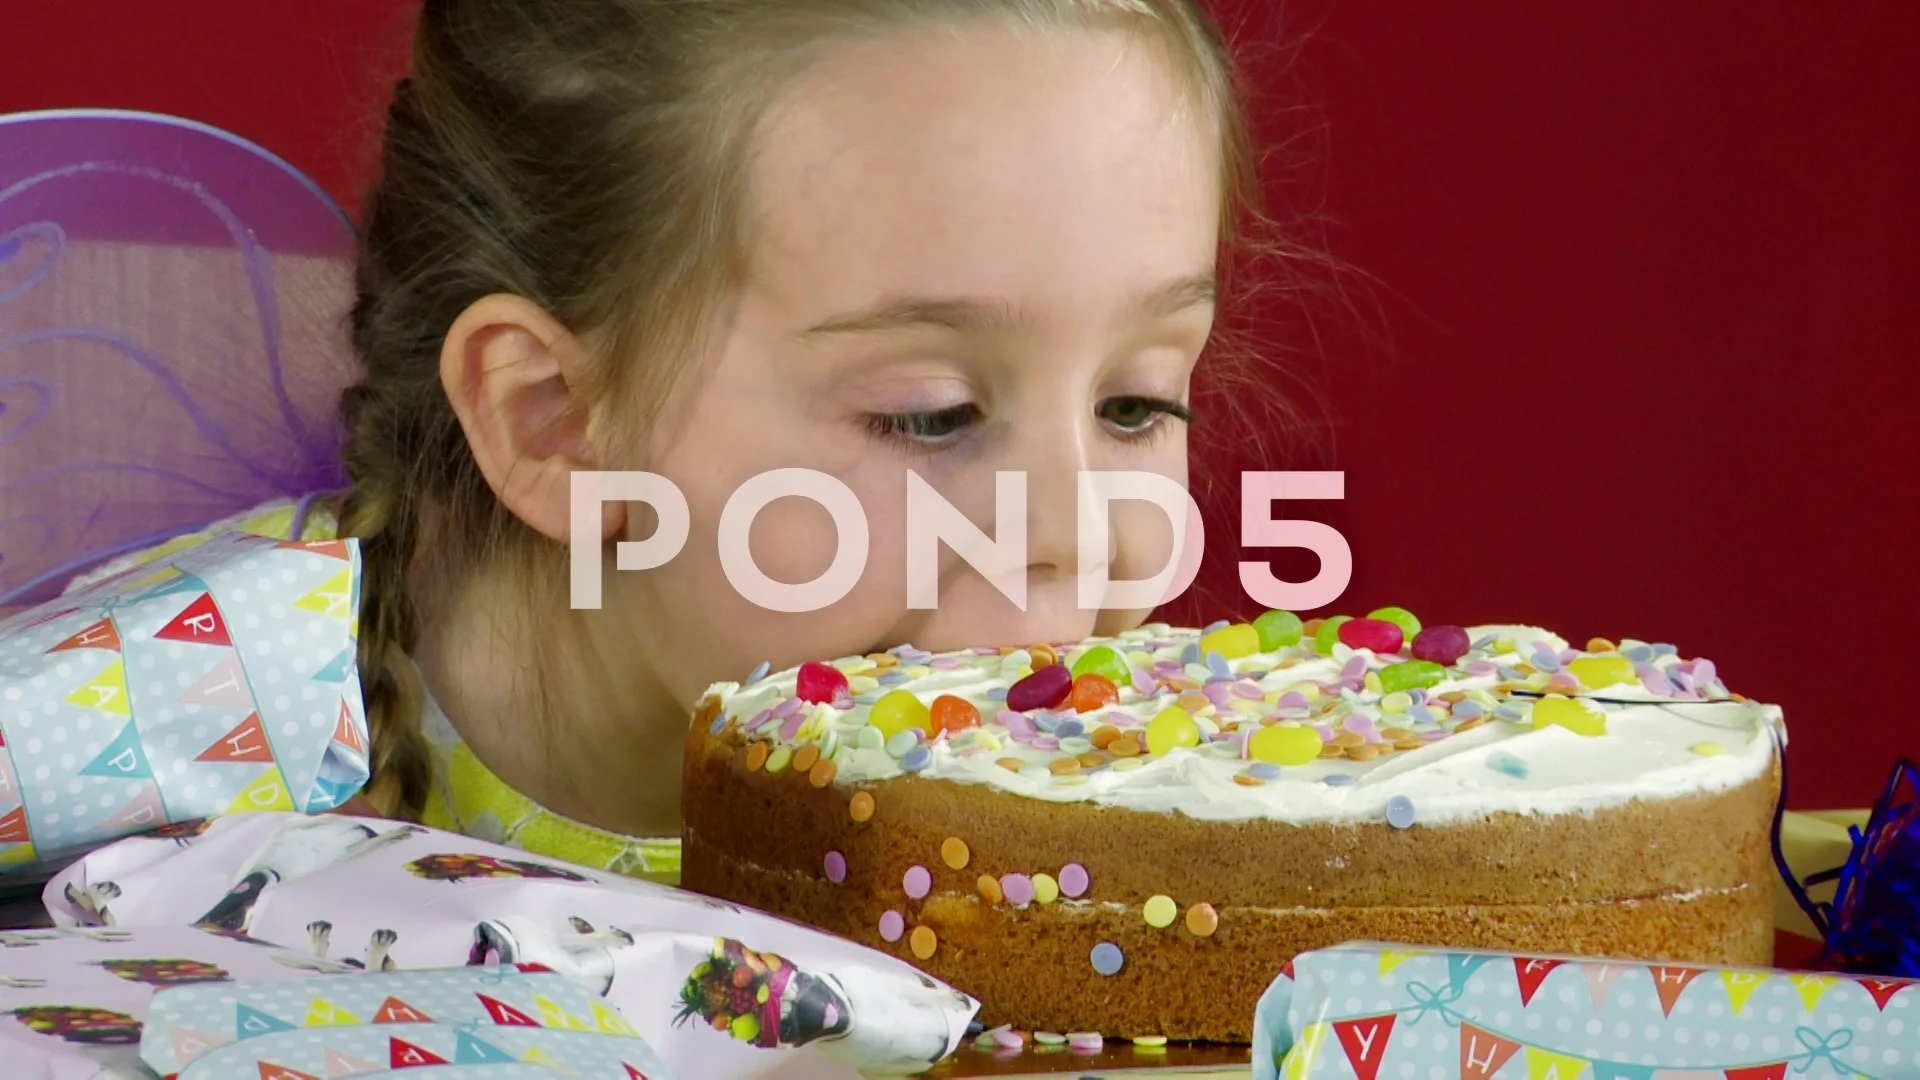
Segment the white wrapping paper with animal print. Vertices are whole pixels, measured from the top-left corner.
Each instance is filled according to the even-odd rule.
[[[775,917],[667,887],[573,866],[458,835],[375,819],[264,813],[220,818],[195,837],[132,838],[92,853],[54,877],[44,895],[60,925],[200,925],[306,950],[317,959],[355,962],[375,970],[534,962],[570,977],[614,1005],[678,1074],[718,1080],[910,1075],[956,1050],[979,1005],[896,958]]]

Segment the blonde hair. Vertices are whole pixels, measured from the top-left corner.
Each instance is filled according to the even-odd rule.
[[[460,523],[433,538],[432,560],[450,581],[508,550],[557,565],[562,555],[503,509],[481,476],[439,380],[439,357],[448,327],[475,300],[500,292],[527,297],[594,346],[600,363],[581,399],[613,396],[654,410],[700,354],[714,307],[736,280],[743,256],[749,144],[756,123],[778,92],[829,46],[907,29],[999,17],[1037,26],[1110,25],[1135,29],[1165,53],[1197,107],[1220,127],[1225,237],[1253,204],[1252,161],[1226,49],[1215,27],[1191,0],[425,0],[414,40],[411,76],[396,89],[386,127],[379,177],[366,206],[352,330],[364,375],[343,399],[352,487],[342,505],[342,531],[361,540],[365,570],[360,667],[374,750],[370,796],[385,812],[417,818],[431,782],[431,762],[421,729],[422,689],[407,655],[416,643],[421,614],[406,584],[422,560],[423,515]],[[646,363],[612,363],[615,357],[647,357]]]

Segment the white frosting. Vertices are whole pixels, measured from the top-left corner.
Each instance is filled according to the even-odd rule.
[[[1397,796],[1411,801],[1417,823],[1438,824],[1505,812],[1528,814],[1588,813],[1636,799],[1655,800],[1730,789],[1765,774],[1786,734],[1779,708],[1729,698],[1704,660],[1684,663],[1664,647],[1648,662],[1644,643],[1622,642],[1648,669],[1701,676],[1697,692],[1663,695],[1635,682],[1570,691],[1605,712],[1605,734],[1587,736],[1561,726],[1533,727],[1531,693],[1548,692],[1546,672],[1514,672],[1514,666],[1535,659],[1536,642],[1562,654],[1567,643],[1535,627],[1491,626],[1468,631],[1477,648],[1448,669],[1446,680],[1426,690],[1430,707],[1446,692],[1463,691],[1486,711],[1484,721],[1452,734],[1460,720],[1442,713],[1435,724],[1408,724],[1406,714],[1382,714],[1382,694],[1364,689],[1323,693],[1314,716],[1296,709],[1280,713],[1286,723],[1320,721],[1337,733],[1350,715],[1375,724],[1447,733],[1419,747],[1364,761],[1325,757],[1297,766],[1255,768],[1234,740],[1133,758],[1139,766],[1103,767],[1060,778],[1046,767],[1063,753],[1013,741],[995,715],[1006,706],[990,696],[1029,670],[1006,658],[966,652],[941,655],[960,666],[936,669],[928,655],[906,650],[891,684],[870,688],[866,680],[882,671],[862,657],[833,662],[864,691],[850,708],[806,704],[784,739],[778,722],[766,720],[748,735],[792,746],[813,740],[830,754],[842,786],[908,776],[902,760],[886,749],[856,747],[874,696],[904,688],[929,705],[943,693],[965,698],[980,710],[983,726],[929,743],[920,778],[989,786],[1020,796],[1056,802],[1083,802],[1220,821],[1272,820],[1294,823],[1381,821]],[[1211,707],[1191,711],[1203,727],[1255,730],[1274,721],[1273,692],[1339,683],[1354,656],[1372,671],[1402,659],[1336,645],[1331,656],[1318,655],[1308,642],[1227,662],[1233,679],[1263,692],[1265,717]],[[718,683],[709,690],[724,706],[723,724],[747,725],[795,694],[796,668],[748,684]],[[1094,639],[1067,653],[1069,658],[1098,643],[1140,652],[1149,641],[1167,645],[1150,653],[1154,661],[1178,660],[1202,634],[1155,625],[1112,639]],[[1151,696],[1123,686],[1118,704],[1077,717],[1089,732],[1119,713],[1142,725],[1178,698],[1164,686]],[[1235,781],[1235,775],[1263,773],[1257,787]],[[1475,663],[1506,669],[1483,675],[1465,669]],[[1345,787],[1325,783],[1335,773],[1353,778]],[[1012,757],[1025,764],[1017,773],[1000,762]],[[1498,704],[1519,716],[1495,719]]]

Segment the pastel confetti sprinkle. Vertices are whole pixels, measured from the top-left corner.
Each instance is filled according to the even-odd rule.
[[[942,859],[952,870],[963,870],[968,865],[971,855],[968,845],[957,837],[949,837],[943,841],[941,849]]]
[[[1177,905],[1170,897],[1163,894],[1150,898],[1143,907],[1143,916],[1148,925],[1157,929],[1162,929],[1171,925],[1178,916],[1179,912]]]
[[[1412,826],[1416,819],[1416,810],[1413,801],[1405,795],[1397,795],[1388,800],[1386,811],[1386,817],[1389,824],[1397,829],[1405,829]]]
[[[764,679],[771,670],[770,661],[764,659],[755,666],[747,677],[743,685],[750,686]]]
[[[1002,892],[1008,902],[1017,906],[1025,906],[1034,900],[1035,890],[1032,880],[1025,874],[1009,873],[1001,877],[1000,884]]]
[[[1040,905],[1048,905],[1057,900],[1060,894],[1060,889],[1054,878],[1049,875],[1042,873],[1033,875],[1031,879],[1034,891],[1035,899]]]
[[[896,942],[905,934],[905,923],[904,918],[898,911],[888,910],[881,917],[879,923],[880,934],[886,942]]]
[[[930,959],[935,953],[937,949],[937,936],[931,928],[923,925],[914,928],[910,936],[910,950],[915,957],[922,960]]]
[[[1167,1037],[1160,1035],[1145,1035],[1133,1037],[1131,1041],[1135,1046],[1153,1048],[1164,1047],[1167,1043]]]
[[[1345,773],[1331,773],[1324,778],[1323,783],[1328,786],[1335,787],[1341,787],[1350,786],[1355,783],[1355,776]]]
[[[1694,753],[1701,756],[1716,756],[1723,755],[1728,752],[1725,746],[1717,742],[1706,741],[1694,744],[1690,749]]]
[[[990,1033],[995,1046],[1002,1049],[1015,1050],[1022,1048],[1025,1043],[1024,1037],[1008,1028],[1000,1028]]]
[[[825,875],[829,881],[835,884],[841,884],[846,880],[848,866],[844,855],[838,851],[829,851],[825,857],[824,862]]]
[[[1486,760],[1486,765],[1493,770],[1517,779],[1525,779],[1528,775],[1528,767],[1521,759],[1506,751],[1493,751]]]
[[[901,767],[907,772],[918,772],[923,771],[931,765],[931,751],[923,746],[915,746],[901,758]]]
[[[1091,965],[1096,973],[1106,978],[1118,974],[1124,965],[1124,955],[1118,946],[1110,942],[1101,942],[1094,946],[1090,954]]]
[[[1084,867],[1076,863],[1071,863],[1061,868],[1058,879],[1061,892],[1070,898],[1078,898],[1085,894],[1090,886],[1089,874]]]
[[[908,869],[903,877],[903,889],[910,898],[922,899],[930,893],[932,880],[930,872],[924,867],[916,865]]]
[[[1034,1040],[1037,1044],[1051,1046],[1065,1045],[1067,1041],[1066,1036],[1057,1033],[1036,1031],[1034,1035]]]

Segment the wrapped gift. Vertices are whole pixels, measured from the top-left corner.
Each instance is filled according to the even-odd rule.
[[[412,825],[340,815],[231,815],[184,839],[136,837],[94,852],[67,868],[47,886],[46,901],[56,920],[69,925],[191,925],[302,948],[315,959],[405,971],[473,964],[537,964],[564,975],[618,1011],[678,1074],[712,1080],[775,1076],[844,1077],[920,1073],[956,1049],[978,1004],[886,954],[786,921],[674,889],[531,856],[525,852]]]
[[[355,663],[358,551],[352,540],[302,544],[233,533],[91,586],[0,622],[0,876],[44,875],[65,860],[122,836],[224,813],[260,810],[324,811],[343,804],[367,780],[367,736]]]
[[[1630,1080],[1782,1080],[1788,1076],[1877,1080],[1920,1076],[1920,984],[1908,980],[1670,964],[1591,960],[1355,944],[1301,954],[1272,985],[1258,1004],[1254,1061],[1256,1078],[1388,1080],[1422,1077]]]
[[[1920,767],[1908,760],[1899,760],[1864,827],[1849,827],[1850,849],[1844,864],[1834,871],[1810,876],[1803,885],[1787,870],[1787,882],[1825,940],[1820,965],[1828,969],[1920,979]],[[1817,886],[1827,880],[1836,882],[1831,902],[1815,902],[1805,886]]]

